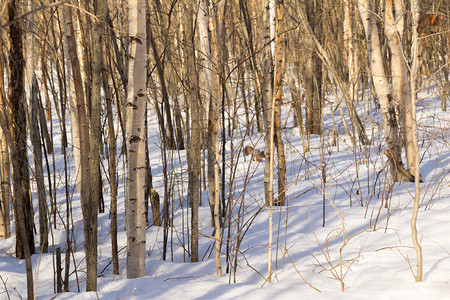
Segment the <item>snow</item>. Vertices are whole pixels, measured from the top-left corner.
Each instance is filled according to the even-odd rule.
[[[388,209],[384,205],[389,183],[381,139],[379,111],[370,112],[358,111],[365,121],[368,134],[374,138],[375,142],[354,152],[353,147],[342,126],[339,112],[334,117],[340,132],[339,147],[330,145],[333,124],[329,107],[325,111],[325,139],[324,157],[327,181],[323,188],[321,179],[320,136],[311,136],[311,153],[303,153],[301,138],[293,127],[292,112],[283,111],[287,126],[284,133],[287,161],[288,202],[286,207],[274,207],[273,283],[266,283],[269,233],[268,226],[269,209],[261,209],[264,202],[263,173],[264,166],[234,153],[235,178],[232,183],[233,213],[230,246],[235,247],[237,237],[242,238],[237,259],[238,266],[235,274],[226,272],[225,241],[222,247],[221,261],[224,274],[220,279],[216,277],[214,257],[210,253],[212,244],[208,195],[204,190],[199,212],[200,220],[199,263],[190,263],[187,252],[190,216],[186,201],[187,173],[185,152],[168,152],[173,218],[173,226],[169,231],[168,260],[162,261],[163,228],[152,226],[147,230],[146,276],[138,279],[126,279],[126,239],[124,215],[124,179],[120,174],[118,221],[120,275],[112,275],[109,227],[109,185],[104,176],[104,192],[106,212],[99,215],[98,260],[98,292],[85,292],[85,268],[80,201],[72,177],[70,188],[73,210],[77,273],[80,283],[78,288],[74,272],[70,277],[70,292],[54,294],[54,266],[52,253],[33,255],[34,285],[37,299],[450,299],[450,179],[449,174],[450,148],[449,139],[450,115],[440,110],[440,99],[433,89],[420,93],[418,107],[422,178],[421,205],[418,222],[419,239],[423,250],[423,281],[416,284],[412,272],[416,271],[416,255],[412,246],[410,225],[414,192],[414,183],[396,183],[388,200]],[[25,261],[14,258],[15,236],[0,242],[0,299],[20,299],[26,297]],[[57,186],[57,205],[61,216],[57,220],[57,228],[52,230],[49,250],[60,246],[64,266],[65,236],[63,222],[66,216],[63,168],[64,164],[60,149],[59,123],[55,114],[53,122]],[[152,114],[149,125],[149,141],[153,183],[162,200],[164,191],[160,138],[156,117]],[[261,135],[244,136],[242,128],[236,132],[240,135],[227,141],[226,191],[229,195],[231,142],[236,152],[240,145],[258,141],[258,146],[264,147]],[[326,224],[322,226],[322,205],[325,194]],[[38,217],[36,194],[34,194],[35,221]],[[338,279],[343,275],[344,293]],[[70,174],[75,174],[72,156]],[[71,256],[71,273],[74,266]]]

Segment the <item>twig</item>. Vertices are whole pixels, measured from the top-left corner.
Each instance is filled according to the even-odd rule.
[[[4,281],[2,276],[0,274],[0,278],[5,288],[5,291],[7,295],[8,299],[9,300],[10,300],[10,298],[9,294],[6,284],[7,279],[6,281]]]

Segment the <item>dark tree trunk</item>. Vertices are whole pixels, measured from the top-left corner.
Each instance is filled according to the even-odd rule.
[[[39,130],[38,122],[32,121],[30,124],[30,133],[31,141],[33,145],[35,166],[35,177],[37,185],[38,194],[39,212],[40,251],[42,253],[46,253],[48,250],[48,211],[46,199],[46,195],[44,177],[42,163],[42,155],[41,140]],[[31,101],[31,120],[38,120],[38,113],[40,102],[38,97],[39,89],[37,80],[34,75],[32,80]]]
[[[33,229],[33,219],[30,195],[29,172],[28,168],[26,118],[27,113],[25,88],[24,79],[24,66],[25,62],[23,56],[22,31],[20,22],[16,22],[11,24],[9,28],[9,64],[8,93],[10,117],[10,129],[12,140],[10,145],[13,176],[14,206],[16,227],[16,256],[19,258],[25,258],[27,279],[27,296],[29,300],[34,298],[31,255],[35,253]],[[9,22],[13,21],[16,17],[16,13],[19,8],[19,1],[13,0],[8,3],[8,10]]]

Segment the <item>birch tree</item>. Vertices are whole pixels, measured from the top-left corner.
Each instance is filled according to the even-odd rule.
[[[372,77],[375,90],[380,102],[380,107],[383,120],[383,127],[386,144],[386,150],[390,158],[389,163],[390,169],[395,181],[400,181],[404,180],[402,174],[397,171],[397,166],[402,165],[401,154],[401,146],[399,136],[399,125],[397,121],[395,103],[391,92],[389,88],[389,82],[387,78],[385,68],[383,63],[382,46],[380,42],[380,38],[377,24],[370,5],[369,0],[358,0],[357,4],[364,28],[369,51],[370,72]]]
[[[284,28],[283,19],[284,17],[283,0],[276,0],[275,11],[276,20],[275,46],[274,73],[274,88],[273,92],[274,104],[274,120],[273,124],[274,128],[274,133],[275,145],[277,149],[278,188],[278,195],[277,204],[281,206],[285,206],[286,194],[286,162],[284,146],[281,131],[281,110],[283,90],[283,82],[285,63],[285,48],[283,36]]]
[[[267,0],[264,2],[262,22],[262,32],[264,39],[264,46],[262,60],[263,71],[262,72],[262,89],[261,96],[262,94],[263,113],[265,133],[265,140],[266,144],[265,153],[270,153],[270,156],[274,155],[270,148],[271,140],[272,109],[273,89],[272,82],[273,84],[273,60],[270,45],[271,45],[270,36],[270,8],[274,6],[273,0]],[[273,164],[271,164],[272,159],[265,159],[264,178],[265,199],[266,205],[273,202],[273,187],[270,174],[273,172]]]
[[[402,45],[404,26],[404,18],[405,10],[403,0],[386,0],[385,7],[385,30],[391,54],[391,67],[392,89],[392,95],[400,122],[404,139],[408,168],[411,174],[415,174],[416,165],[415,162],[415,153],[414,140],[415,132],[412,127],[414,122],[411,98],[411,92],[408,77],[408,71],[406,57]]]
[[[83,222],[85,242],[85,250],[87,266],[87,273],[88,281],[86,287],[86,291],[96,290],[97,263],[96,254],[96,232],[97,228],[95,223],[95,234],[90,222],[92,216],[97,213],[91,210],[97,210],[97,206],[91,207],[90,188],[90,175],[89,150],[90,146],[89,139],[89,126],[87,116],[85,99],[83,89],[80,64],[78,58],[77,48],[72,18],[72,8],[68,6],[64,6],[64,12],[67,31],[67,46],[70,58],[72,74],[76,99],[77,117],[77,121],[80,131],[80,159],[81,185],[80,194],[83,218]]]
[[[145,200],[147,169],[146,166],[146,124],[145,119],[147,106],[146,91],[147,74],[146,7],[146,0],[131,0],[128,4],[128,20],[130,40],[130,51],[128,75],[127,112],[126,128],[127,140],[127,156],[128,160],[127,173],[126,218],[127,240],[127,278],[137,278],[145,275],[145,235],[146,231],[145,212]]]
[[[199,27],[203,29],[200,33],[200,40],[203,51],[203,55],[206,55],[204,72],[205,76],[206,94],[209,103],[208,120],[208,132],[206,141],[208,149],[208,155],[207,159],[208,167],[208,181],[209,199],[212,216],[212,224],[214,227],[215,237],[215,257],[217,274],[218,278],[222,276],[222,271],[220,259],[221,235],[220,229],[221,225],[219,212],[220,202],[219,147],[219,138],[218,134],[219,116],[219,104],[218,102],[220,98],[219,79],[217,72],[212,72],[217,69],[219,64],[224,63],[219,61],[220,54],[223,50],[222,43],[219,43],[217,36],[220,36],[217,21],[217,15],[213,15],[213,11],[208,3],[204,0],[200,0],[200,4],[198,12],[199,18]],[[221,7],[223,12],[223,7],[228,4],[224,3]]]
[[[199,60],[201,61],[203,66],[204,88],[204,93],[207,105],[208,117],[208,133],[206,139],[208,152],[207,159],[207,174],[209,198],[209,203],[211,211],[211,223],[214,227],[215,179],[214,171],[216,158],[215,153],[215,142],[218,137],[217,127],[218,121],[217,101],[219,100],[217,77],[214,73],[213,62],[218,63],[213,56],[211,36],[213,34],[210,30],[210,16],[208,0],[199,0],[198,19],[199,34],[201,51]]]
[[[353,0],[344,0],[344,15],[343,30],[344,44],[346,59],[347,71],[348,77],[349,91],[350,101],[355,102],[358,96],[358,75],[359,61],[356,49],[355,36],[356,29],[355,28],[355,5]]]
[[[418,55],[419,43],[417,29],[419,17],[419,0],[410,0],[412,20],[412,46],[411,57],[412,61],[410,75],[411,99],[411,106],[413,114],[412,118],[413,120],[411,127],[413,134],[411,143],[414,148],[414,153],[415,157],[414,161],[415,165],[414,171],[415,181],[415,185],[414,206],[411,221],[412,241],[416,252],[417,262],[417,270],[415,277],[416,282],[422,281],[423,272],[422,255],[422,249],[418,239],[417,224],[416,226],[420,202],[420,183],[419,156],[420,156],[417,138],[417,120],[415,112],[416,92],[416,84],[419,66],[419,59]]]

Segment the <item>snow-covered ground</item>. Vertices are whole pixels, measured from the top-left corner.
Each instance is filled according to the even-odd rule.
[[[217,279],[211,238],[210,213],[206,191],[204,191],[200,211],[200,239],[199,254],[201,262],[191,264],[187,253],[190,216],[186,205],[187,171],[184,151],[167,153],[170,166],[167,171],[169,182],[172,222],[169,232],[169,247],[166,261],[162,261],[163,243],[163,229],[152,225],[147,232],[146,276],[138,279],[126,280],[126,236],[124,218],[124,178],[120,175],[119,202],[119,246],[120,274],[115,276],[112,272],[109,227],[109,185],[104,177],[105,213],[99,215],[98,277],[98,292],[85,293],[85,265],[83,247],[83,235],[79,195],[73,192],[73,179],[70,187],[72,200],[75,243],[76,251],[71,259],[70,293],[54,294],[54,257],[51,253],[32,255],[37,299],[327,299],[450,299],[450,178],[449,173],[450,151],[450,113],[440,111],[440,99],[435,89],[419,94],[418,111],[422,179],[421,188],[421,207],[418,220],[419,239],[423,250],[423,281],[416,284],[412,272],[416,271],[416,255],[412,245],[410,224],[413,204],[414,183],[396,183],[389,195],[390,181],[383,150],[379,111],[361,105],[359,111],[369,135],[374,141],[371,145],[363,146],[355,152],[345,132],[338,109],[332,119],[329,107],[325,110],[325,132],[322,149],[320,136],[311,136],[311,152],[305,153],[297,129],[293,128],[293,111],[284,111],[286,126],[284,133],[287,162],[287,206],[274,208],[273,237],[273,270],[272,283],[266,283],[268,258],[269,224],[269,209],[261,209],[264,202],[263,171],[265,163],[252,162],[237,152],[240,146],[258,142],[260,148],[264,147],[261,135],[244,136],[244,128],[233,131],[235,136],[227,141],[226,193],[232,200],[233,212],[231,231],[225,230],[224,237],[232,251],[231,261],[233,266],[236,257],[237,269],[226,273],[226,241],[222,247],[222,267],[225,274]],[[14,257],[15,236],[0,242],[0,299],[20,299],[26,297],[25,262]],[[64,266],[65,236],[64,226],[66,210],[59,128],[56,114],[53,121],[55,149],[57,200],[59,212],[56,229],[52,230],[49,249],[62,248]],[[162,198],[164,189],[159,130],[155,117],[152,113],[149,132],[150,155],[154,186]],[[334,122],[339,132],[338,145],[331,145]],[[322,182],[322,166],[325,162],[326,184]],[[323,227],[323,204],[325,200],[325,226]],[[74,178],[73,159],[70,172]],[[35,202],[36,220],[38,216],[37,206]],[[340,280],[345,285],[342,293]],[[77,272],[73,272],[75,259]],[[230,180],[230,168],[234,179]],[[240,244],[236,252],[237,240]]]

